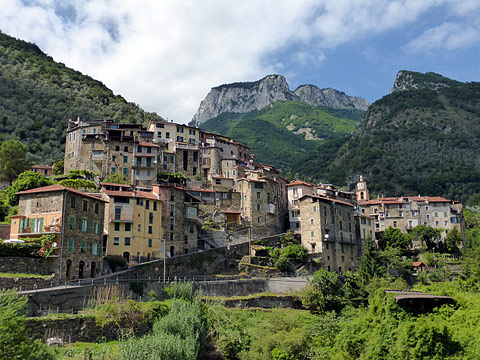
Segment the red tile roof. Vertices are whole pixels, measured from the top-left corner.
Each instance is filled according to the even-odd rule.
[[[70,188],[57,184],[42,187],[28,190],[15,193],[17,194],[15,195],[20,195],[31,194],[47,192],[62,191],[67,191],[71,192],[100,201],[106,202],[106,201],[94,195],[89,194]]]
[[[140,147],[141,146],[150,147],[160,147],[160,146],[155,144],[143,142],[139,142]]]
[[[36,164],[37,165],[32,165],[32,168],[41,169],[53,169],[53,166],[46,165]]]
[[[315,186],[315,185],[299,180],[295,180],[285,185],[286,186],[303,185],[305,185],[311,187]]]
[[[330,202],[334,203],[338,203],[349,206],[354,207],[354,205],[348,202],[336,199],[329,198],[321,196],[315,195],[308,195],[308,194],[303,196],[299,199],[302,199],[306,197],[310,197],[313,198]]]
[[[143,198],[155,200],[159,200],[159,198],[155,194],[151,192],[137,191],[118,191],[104,190],[104,193],[109,196],[127,197],[136,198]]]
[[[123,187],[129,187],[130,189],[131,185],[127,184],[110,183],[104,182],[100,182],[100,185],[114,186]]]

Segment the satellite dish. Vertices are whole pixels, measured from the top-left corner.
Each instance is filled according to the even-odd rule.
[[[55,242],[53,242],[52,245],[53,248],[55,248],[59,245]]]

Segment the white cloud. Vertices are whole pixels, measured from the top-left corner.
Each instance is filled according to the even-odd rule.
[[[179,122],[188,122],[211,87],[228,82],[254,80],[273,72],[295,73],[296,69],[284,68],[282,58],[269,62],[269,55],[296,47],[296,53],[290,56],[301,66],[315,65],[324,60],[328,50],[344,44],[375,36],[389,30],[401,28],[438,6],[454,6],[456,17],[478,8],[476,0],[455,1],[451,0],[335,0],[245,0],[238,2],[215,0],[114,1],[110,0],[0,0],[0,29],[7,34],[34,42],[54,58],[103,82],[115,92],[149,110]],[[455,36],[443,37],[452,49],[462,43],[466,44],[476,34],[457,31]]]
[[[480,40],[480,29],[469,26],[465,26],[461,24],[452,23],[448,22],[436,27],[429,29],[413,40],[408,43],[404,49],[408,52],[424,52],[439,49],[445,49],[449,51],[452,51],[478,44]]]

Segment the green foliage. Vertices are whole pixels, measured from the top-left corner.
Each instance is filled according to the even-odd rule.
[[[160,172],[158,175],[159,178],[169,183],[174,183],[181,184],[185,185],[188,179],[186,176],[181,173],[164,173]]]
[[[141,297],[142,296],[144,295],[144,291],[147,286],[147,284],[146,282],[136,281],[131,281],[130,283],[129,281],[129,286],[130,290],[136,294]]]
[[[441,230],[422,224],[417,226],[412,229],[412,234],[418,242],[419,241],[425,247],[427,251],[434,249],[439,239],[441,234]]]
[[[58,159],[54,162],[53,166],[53,170],[52,168],[53,175],[62,175],[64,172],[64,160]]]
[[[283,246],[294,245],[299,243],[299,242],[295,237],[295,235],[290,231],[292,230],[288,230],[285,234],[280,235],[280,244]]]
[[[194,283],[190,281],[186,282],[173,283],[168,287],[165,288],[164,291],[168,296],[170,298],[175,299],[179,299],[187,301],[193,301],[193,299],[199,296],[200,292],[194,290]]]
[[[323,268],[314,273],[314,276],[309,285],[302,292],[301,299],[304,307],[314,313],[322,313],[328,306],[333,307],[336,301],[338,301],[341,295],[341,283],[338,275],[334,272],[329,272]]]
[[[127,260],[123,257],[114,255],[110,255],[103,258],[103,259],[109,266],[112,272],[115,272],[117,268],[125,268],[128,264]]]
[[[27,337],[25,325],[25,311],[28,300],[26,297],[19,297],[13,290],[8,290],[0,292],[0,360],[4,360],[19,359],[17,360],[29,359],[33,360],[38,359],[46,360],[54,358],[38,340],[32,340]]]
[[[384,232],[381,238],[379,241],[379,245],[384,249],[392,248],[405,249],[412,243],[411,238],[406,234],[402,233],[400,229],[389,226]]]
[[[33,162],[40,163],[51,162],[58,158],[63,158],[65,135],[68,119],[112,119],[120,122],[147,124],[149,120],[162,120],[160,116],[142,111],[136,104],[130,103],[120,96],[116,95],[102,83],[69,68],[63,64],[54,62],[52,58],[43,53],[37,46],[0,33],[0,67],[2,71],[0,78],[0,140],[16,138],[28,145],[28,158]]]
[[[378,250],[370,237],[369,237],[364,241],[362,253],[359,259],[357,271],[360,281],[364,286],[370,282],[374,277],[382,277],[385,273],[385,269],[382,264],[381,258]]]
[[[290,270],[291,270],[292,263],[290,259],[286,257],[281,256],[275,261],[274,266],[277,268],[282,272],[287,272]]]
[[[446,249],[450,254],[455,254],[459,253],[459,249],[458,247],[461,243],[462,242],[462,238],[460,233],[455,226],[454,228],[449,231],[445,239],[445,243]]]
[[[199,298],[191,302],[177,299],[173,300],[169,313],[165,316],[154,322],[152,332],[149,334],[137,339],[133,338],[127,341],[122,347],[119,359],[138,360],[148,359],[183,360],[193,360],[198,358],[200,352],[205,339],[207,330],[204,310]]]
[[[103,180],[103,182],[109,183],[120,184],[128,184],[128,182],[124,180],[122,175],[118,173],[114,174],[110,174],[106,176]]]
[[[86,189],[97,190],[97,187],[95,183],[89,180],[81,179],[66,179],[58,182],[60,185],[71,188],[76,189]]]
[[[299,101],[287,101],[285,102],[277,102],[263,109],[241,114],[233,113],[224,113],[200,125],[203,131],[212,131],[232,138],[251,147],[251,152],[255,154],[256,160],[273,165],[280,169],[287,171],[307,153],[314,150],[316,146],[329,140],[342,138],[353,131],[357,124],[356,120],[351,120],[351,114],[337,112],[332,116],[330,111],[325,108],[315,107]],[[306,139],[305,130],[313,136],[311,140]]]
[[[32,243],[6,243],[0,242],[0,256],[11,256],[34,257],[41,257],[39,252],[42,247],[40,244]]]
[[[2,179],[7,180],[12,184],[13,180],[21,173],[29,168],[29,163],[26,158],[28,148],[19,140],[12,139],[3,141],[0,147],[0,175]]]
[[[297,265],[306,263],[308,256],[308,250],[301,245],[297,244],[292,244],[284,247],[280,250],[275,250],[271,252],[275,261],[274,266],[278,268],[280,271],[285,272],[291,270],[293,264]]]
[[[48,178],[43,175],[29,171],[27,171],[20,174],[13,184],[8,187],[5,193],[7,199],[10,206],[18,205],[18,197],[15,195],[17,192],[29,190],[35,188],[51,185],[52,181]]]

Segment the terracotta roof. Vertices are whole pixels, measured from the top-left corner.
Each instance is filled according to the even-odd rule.
[[[115,186],[122,187],[126,187],[130,188],[132,186],[128,184],[109,183],[105,182],[100,182],[100,185]]]
[[[27,190],[25,191],[17,192],[16,195],[32,194],[39,193],[47,192],[62,191],[67,191],[71,192],[100,201],[106,202],[108,202],[96,196],[82,192],[81,191],[66,187],[59,184],[53,184],[55,185],[51,185],[43,187]]]
[[[306,197],[309,197],[326,201],[334,203],[338,203],[349,206],[354,207],[354,205],[348,202],[336,199],[329,198],[321,196],[315,195],[308,195],[308,194],[301,197],[300,200]]]
[[[32,165],[32,168],[41,169],[53,169],[53,166],[45,165],[35,164],[37,165]]]
[[[358,200],[359,205],[364,205],[387,204],[402,204],[410,202],[408,201],[419,202],[451,202],[451,200],[442,197],[422,196],[413,196],[411,197],[407,196],[402,197],[387,197],[379,198],[371,200]]]
[[[159,200],[157,196],[153,193],[151,192],[137,191],[118,191],[104,190],[104,193],[109,196],[127,197],[136,198],[143,198],[155,200]]]
[[[418,262],[413,262],[413,266],[416,267],[418,267],[422,265],[426,266],[427,265],[420,261]]]
[[[139,144],[137,145],[148,147],[160,147],[160,146],[155,144],[143,142],[139,142]]]
[[[215,191],[214,190],[200,189],[186,189],[187,192],[202,192],[215,193]]]
[[[285,186],[303,185],[305,185],[311,187],[315,186],[315,185],[299,180],[294,180],[294,181],[287,184]]]

